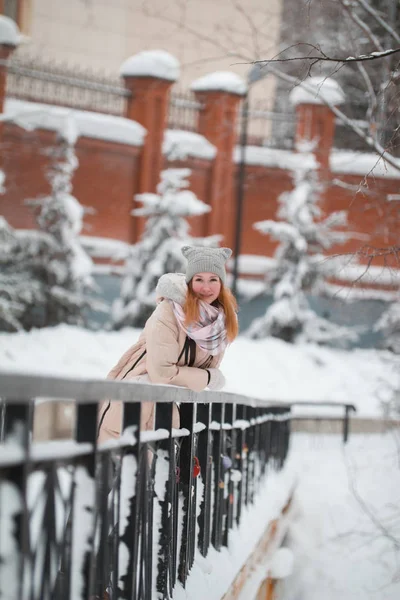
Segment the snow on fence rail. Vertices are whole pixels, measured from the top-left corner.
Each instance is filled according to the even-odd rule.
[[[291,406],[283,403],[265,403],[248,397],[222,392],[193,392],[179,387],[90,380],[78,380],[2,373],[0,380],[0,596],[15,600],[33,600],[102,598],[106,589],[110,598],[145,600],[153,598],[172,598],[177,579],[184,587],[197,551],[206,556],[211,545],[218,550],[229,545],[231,529],[240,523],[243,506],[252,503],[260,486],[270,469],[281,470],[287,456],[290,433]],[[75,439],[40,443],[32,442],[32,425],[36,403],[45,399],[54,402],[73,398],[76,404]],[[99,402],[109,398],[123,402],[122,437],[97,445],[97,419]],[[155,402],[155,431],[139,431],[142,402]],[[173,403],[180,405],[180,429],[172,429]]]

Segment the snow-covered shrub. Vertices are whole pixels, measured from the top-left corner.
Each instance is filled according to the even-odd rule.
[[[381,316],[374,327],[375,331],[381,331],[384,335],[383,347],[396,354],[400,354],[400,300],[389,305],[386,311]]]
[[[190,238],[189,232],[190,228],[186,217],[199,216],[209,212],[210,207],[197,198],[193,192],[187,189],[191,169],[178,169],[172,168],[163,171],[157,189],[157,193],[144,193],[136,196],[135,200],[141,203],[143,207],[132,210],[133,215],[147,218],[143,234],[139,242],[132,247],[130,255],[126,263],[126,271],[121,288],[121,295],[114,303],[112,315],[112,325],[118,329],[125,326],[142,326],[155,307],[155,289],[158,278],[166,272],[183,272],[186,262],[181,253],[181,247],[187,244],[215,245],[215,237],[208,240]]]
[[[292,191],[283,193],[279,198],[278,221],[268,220],[253,224],[254,228],[280,242],[275,254],[275,267],[268,273],[267,291],[273,289],[273,304],[269,307],[264,316],[254,321],[249,330],[250,337],[259,338],[270,336],[277,337],[289,342],[311,342],[322,344],[335,342],[341,344],[358,338],[356,334],[319,316],[310,308],[306,294],[321,294],[327,290],[325,282],[328,272],[323,252],[332,246],[345,241],[348,236],[343,230],[347,223],[346,213],[342,211],[333,212],[325,218],[318,203],[320,188],[315,168],[310,161],[310,155],[305,153],[303,164],[293,173],[294,187]]]

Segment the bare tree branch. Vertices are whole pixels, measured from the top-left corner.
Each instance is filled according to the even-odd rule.
[[[396,43],[400,44],[400,37],[394,29],[388,25],[388,24],[370,4],[365,0],[354,0],[367,11],[390,35],[396,42]]]
[[[346,0],[339,0],[341,5],[348,15],[351,20],[357,24],[360,28],[367,36],[374,45],[377,51],[383,52],[384,49],[379,40],[365,21],[361,19],[359,15],[355,11],[351,9],[350,3]]]
[[[400,53],[400,47],[392,49],[380,51],[373,51],[367,54],[357,56],[339,57],[341,56],[334,57],[326,55],[322,50],[313,44],[305,43],[300,43],[293,46],[298,46],[302,45],[306,46],[310,46],[315,50],[321,54],[319,55],[312,55],[287,58],[273,58],[266,60],[254,60],[251,64],[261,63],[265,64],[285,62],[313,61],[315,65],[319,62],[350,63],[362,62],[378,60]],[[287,47],[285,50],[279,53],[280,54],[287,50]],[[245,63],[237,63],[240,64],[247,64]]]

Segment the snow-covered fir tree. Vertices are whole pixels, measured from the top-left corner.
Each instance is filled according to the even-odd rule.
[[[291,343],[306,342],[321,344],[335,343],[343,344],[358,337],[356,333],[318,316],[311,308],[306,294],[320,294],[326,291],[326,277],[328,272],[324,257],[324,251],[337,244],[342,243],[348,238],[343,229],[347,223],[346,213],[342,211],[333,212],[325,218],[318,203],[320,191],[316,171],[312,164],[313,157],[304,153],[299,168],[293,173],[294,189],[279,196],[278,221],[268,220],[255,223],[254,228],[280,242],[275,254],[275,264],[267,279],[267,291],[273,290],[273,302],[264,316],[254,321],[249,330],[250,337],[259,338],[270,336],[277,337]]]
[[[117,329],[127,326],[142,326],[155,308],[155,289],[158,278],[166,272],[183,272],[186,262],[180,250],[186,244],[196,243],[198,246],[201,241],[191,239],[189,234],[190,226],[185,218],[202,215],[210,211],[210,207],[197,198],[193,192],[187,189],[191,170],[172,168],[163,171],[157,189],[157,193],[142,193],[134,198],[144,206],[131,211],[133,215],[147,218],[143,234],[139,242],[132,247],[130,256],[126,262],[126,272],[122,283],[120,296],[114,303],[112,314],[112,326]]]
[[[78,165],[75,149],[77,134],[73,118],[68,115],[63,128],[59,132],[59,143],[51,150],[52,164],[47,174],[51,190],[50,195],[28,201],[35,209],[37,222],[41,231],[49,234],[55,243],[55,249],[50,256],[42,258],[47,262],[46,277],[46,325],[55,325],[59,323],[85,324],[85,309],[90,308],[99,309],[102,305],[90,297],[89,293],[93,287],[91,275],[92,262],[80,243],[79,236],[82,229],[84,209],[72,193],[72,177]]]
[[[15,331],[43,325],[44,311],[46,300],[47,258],[56,251],[56,245],[50,235],[36,231],[16,231],[0,216],[0,331]]]

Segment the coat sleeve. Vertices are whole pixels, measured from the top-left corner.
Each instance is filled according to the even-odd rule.
[[[163,301],[157,308],[149,320],[146,325],[146,342],[147,354],[146,361],[147,371],[151,382],[161,384],[169,384],[188,388],[194,391],[203,391],[207,385],[208,377],[206,370],[197,367],[181,366],[177,366],[180,349],[179,346],[179,327],[171,307],[167,301]]]

